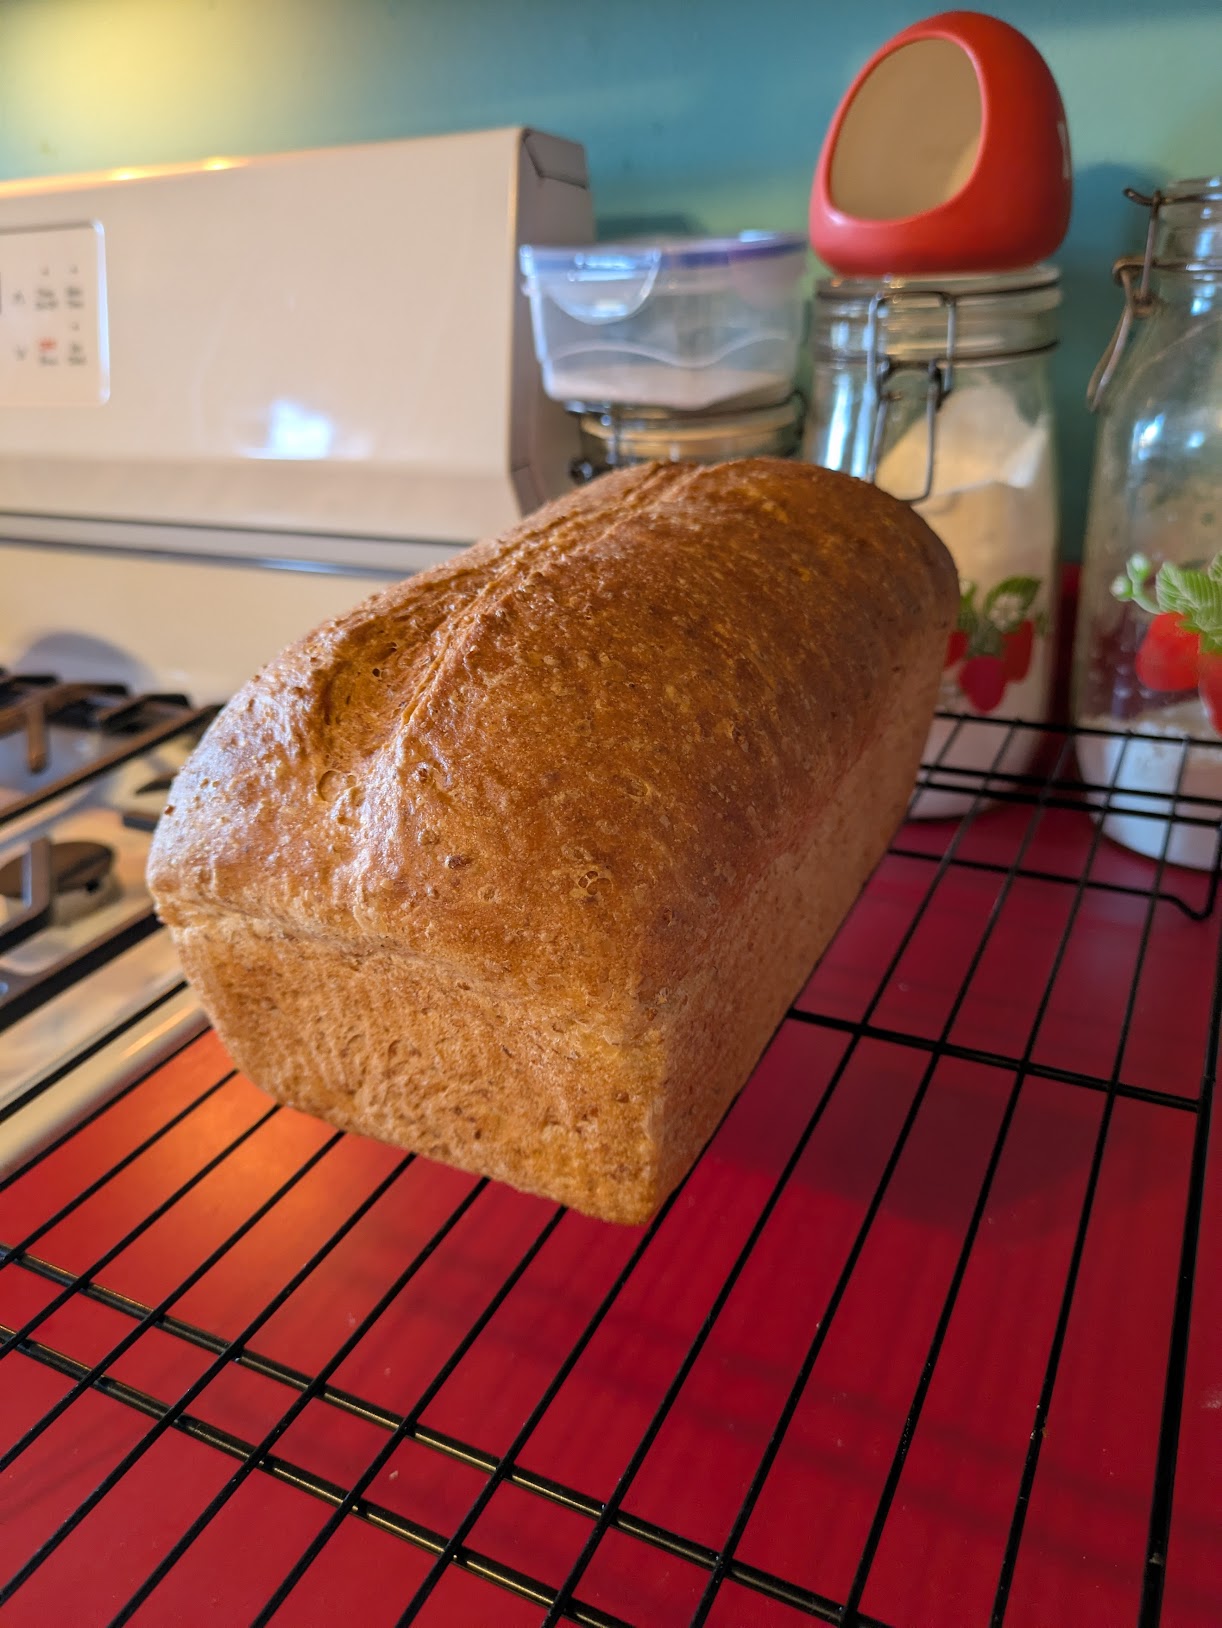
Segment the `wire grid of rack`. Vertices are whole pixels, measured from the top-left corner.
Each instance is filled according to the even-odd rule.
[[[884,1624],[1215,1624],[1222,1619],[1222,1286],[1206,1263],[1222,1243],[1222,1156],[1209,1137],[1219,1025],[1219,866],[1199,874],[1137,857],[1103,839],[1073,765],[1073,732],[1046,729],[1040,770],[980,775],[927,764],[920,784],[966,794],[963,820],[905,825],[694,1172],[648,1229],[617,1229],[326,1127],[272,1103],[236,1074],[209,1035],[112,1100],[0,1185],[0,1622],[540,1623]],[[998,725],[1000,766],[1026,729]],[[1189,818],[1216,829],[1222,808],[1198,801]]]

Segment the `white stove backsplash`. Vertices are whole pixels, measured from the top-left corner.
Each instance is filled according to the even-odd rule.
[[[281,649],[330,617],[341,614],[395,579],[394,575],[275,570],[228,562],[96,553],[0,540],[0,667],[16,673],[53,672],[63,680],[124,684],[134,692],[184,693],[196,706],[223,702]]]

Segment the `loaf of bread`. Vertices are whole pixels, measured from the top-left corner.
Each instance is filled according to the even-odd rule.
[[[623,1223],[647,1220],[696,1159],[891,837],[910,794],[959,597],[945,547],[910,509],[866,484],[794,461],[748,460],[712,467],[656,465],[606,477],[538,512],[508,534],[384,592],[290,647],[230,701],[176,780],[154,841],[148,881],[189,976],[240,1068],[279,1100],[351,1129]]]

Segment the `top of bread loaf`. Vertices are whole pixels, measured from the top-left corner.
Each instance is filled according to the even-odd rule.
[[[951,623],[958,588],[950,555],[914,512],[869,485],[794,461],[746,460],[708,468],[658,464],[607,477],[539,511],[511,532],[383,592],[294,644],[232,698],[179,776],[156,834],[148,875],[162,918],[174,924],[195,911],[234,912],[345,945],[379,941],[452,970],[456,981],[598,1008],[655,1005],[731,917],[752,863],[790,844],[788,824],[819,805],[880,725],[885,693],[918,631]]]

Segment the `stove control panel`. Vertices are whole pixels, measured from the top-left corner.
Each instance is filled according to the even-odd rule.
[[[105,403],[109,394],[103,233],[99,223],[84,223],[43,228],[0,231],[0,406],[85,406]]]

